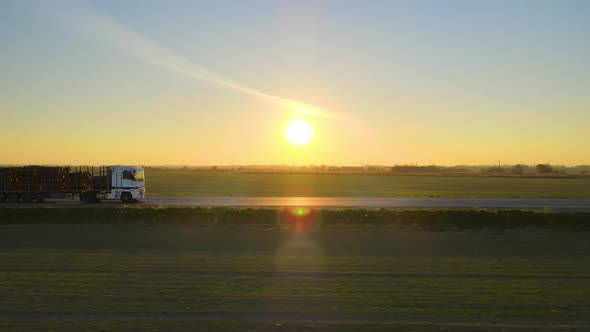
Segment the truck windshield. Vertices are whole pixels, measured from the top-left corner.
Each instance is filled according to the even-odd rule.
[[[142,170],[136,170],[134,171],[133,172],[134,180],[137,181],[144,181],[144,171]]]

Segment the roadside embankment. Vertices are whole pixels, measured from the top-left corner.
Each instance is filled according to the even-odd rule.
[[[159,224],[181,224],[206,227],[242,227],[273,228],[292,227],[305,229],[314,228],[384,228],[442,231],[451,230],[458,231],[463,230],[494,229],[503,230],[550,229],[574,231],[590,231],[590,213],[558,213],[517,210],[439,209],[427,210],[405,209],[359,209],[259,208],[200,207],[146,207],[120,206],[118,207],[92,207],[81,209],[58,207],[0,207],[0,224],[144,224],[148,225]]]

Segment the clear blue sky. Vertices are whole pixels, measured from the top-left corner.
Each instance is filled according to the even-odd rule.
[[[287,163],[303,164],[420,163],[455,164],[528,163],[589,164],[588,131],[590,124],[590,1],[582,1],[226,1],[105,1],[81,2],[0,0],[0,155],[0,163],[100,163],[127,162],[139,164],[248,164]],[[265,99],[173,71],[180,58],[193,68],[234,81],[247,88],[319,107],[335,117],[306,116],[316,132],[310,145],[293,147],[282,138],[283,127],[297,114]],[[124,30],[158,48],[144,48],[118,32]],[[92,22],[98,18],[116,24],[111,32]]]

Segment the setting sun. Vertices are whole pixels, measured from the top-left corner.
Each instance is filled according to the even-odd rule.
[[[285,130],[285,136],[289,143],[296,145],[303,145],[308,143],[312,139],[313,135],[313,130],[311,126],[306,120],[296,119],[289,122]]]

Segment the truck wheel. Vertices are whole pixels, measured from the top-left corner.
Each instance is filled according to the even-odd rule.
[[[21,197],[20,194],[8,194],[7,201],[12,203],[16,203],[20,201]]]
[[[84,202],[87,203],[92,203],[97,202],[97,199],[96,192],[84,192],[81,197]]]
[[[4,193],[1,193],[0,196],[0,202],[5,202],[8,197],[8,195]]]
[[[32,203],[34,199],[34,198],[32,194],[23,194],[22,197],[22,202],[25,203]]]
[[[127,192],[125,192],[121,194],[121,201],[124,203],[129,203],[133,200],[132,197],[131,193]]]

